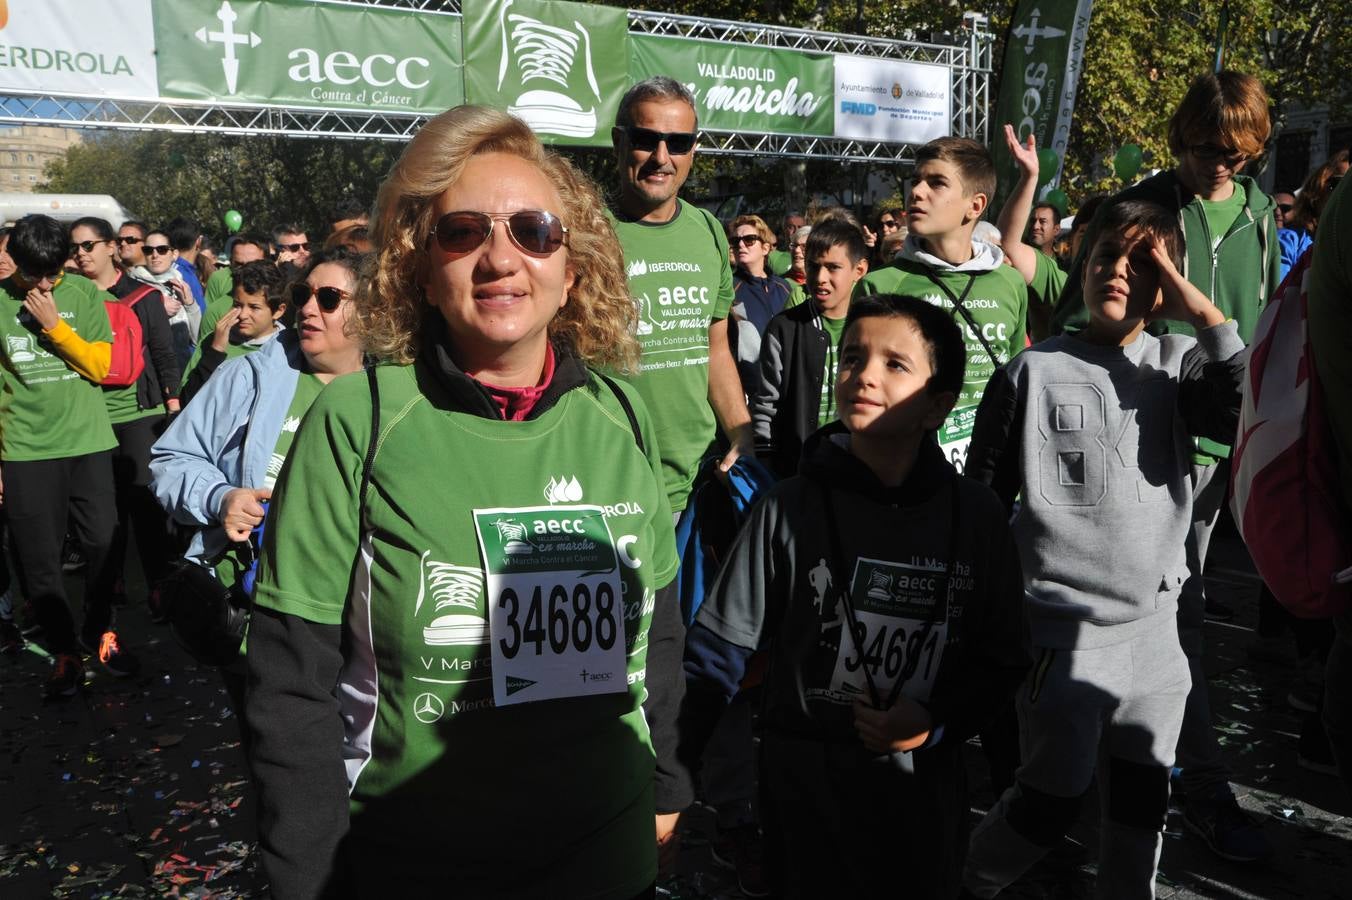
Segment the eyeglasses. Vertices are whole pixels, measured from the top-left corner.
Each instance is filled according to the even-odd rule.
[[[349,297],[349,292],[336,287],[328,286],[315,288],[304,282],[299,282],[291,284],[290,291],[292,307],[296,310],[302,309],[312,296],[316,299],[319,306],[324,312],[332,312],[336,310],[345,298]]]
[[[64,269],[49,274],[41,275],[32,275],[21,270],[16,270],[14,276],[20,287],[26,291],[38,286],[44,279],[50,280],[52,289],[62,283],[65,273]]]
[[[288,251],[294,253],[304,251],[308,251],[310,247],[310,242],[303,242],[288,244],[278,244],[279,249]]]
[[[145,244],[143,249],[146,254],[152,256],[166,254],[170,253],[172,249],[171,245],[153,245]]]
[[[120,236],[115,239],[118,245],[131,245],[133,246],[142,242],[143,238],[132,236]]]
[[[1223,161],[1227,167],[1235,167],[1249,159],[1248,155],[1233,148],[1219,147],[1208,144],[1192,145],[1189,150],[1199,161],[1206,162]]]
[[[893,219],[884,219],[880,221],[880,227],[885,230],[888,230],[897,228],[899,223]]]
[[[1294,209],[1294,204],[1280,203],[1276,204],[1277,208],[1285,214],[1289,213]]]
[[[643,127],[630,125],[624,128],[628,142],[633,148],[646,152],[655,152],[659,143],[666,143],[667,152],[673,155],[683,155],[691,152],[695,146],[696,136],[694,132],[661,132]]]
[[[435,225],[433,235],[441,249],[447,253],[461,255],[472,252],[487,243],[491,236],[495,222],[505,221],[511,241],[522,251],[535,256],[548,256],[565,244],[568,230],[555,215],[544,210],[524,210],[509,214],[490,214],[474,211],[452,211],[442,216]]]
[[[735,243],[744,247],[749,247],[763,240],[757,235],[753,234],[735,236]]]
[[[110,242],[103,240],[86,240],[88,241],[73,242],[70,247],[69,252],[72,256],[81,251],[88,253],[92,252],[92,249],[99,244]]]

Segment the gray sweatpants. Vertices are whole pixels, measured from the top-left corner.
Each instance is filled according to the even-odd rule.
[[[1081,804],[1097,771],[1103,814],[1097,896],[1108,898],[1152,898],[1168,803],[1169,775],[1190,684],[1188,662],[1180,646],[1174,615],[1163,615],[1159,624],[1136,637],[1110,646],[1083,650],[1035,649],[1036,664],[1016,697],[1023,761],[1014,783],[973,832],[964,874],[964,887],[980,898],[994,897],[1056,845],[1078,818]]]

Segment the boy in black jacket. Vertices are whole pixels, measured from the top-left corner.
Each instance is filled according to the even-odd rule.
[[[814,226],[805,247],[808,301],[777,314],[766,327],[761,346],[759,383],[750,404],[757,456],[781,479],[796,474],[805,441],[819,428],[836,419],[833,387],[838,363],[837,349],[846,320],[854,285],[868,272],[867,246],[859,226],[834,217]]]
[[[694,760],[726,700],[736,693],[751,653],[763,648],[770,656],[763,701],[760,782],[769,874],[781,897],[892,896],[904,884],[910,897],[956,897],[967,843],[967,804],[961,745],[1009,698],[1028,667],[1020,569],[1000,503],[989,490],[955,473],[933,439],[962,385],[965,352],[961,333],[945,311],[916,298],[883,295],[857,299],[846,322],[835,394],[841,420],[814,434],[805,449],[802,474],[778,484],[754,510],[687,637],[687,701],[682,713],[682,757]]]

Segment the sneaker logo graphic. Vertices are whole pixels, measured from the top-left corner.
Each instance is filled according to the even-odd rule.
[[[576,503],[582,500],[584,495],[582,486],[574,475],[570,480],[567,476],[561,476],[557,478],[551,478],[544,490],[544,497],[550,503]]]
[[[482,612],[483,572],[477,567],[460,566],[430,559],[430,551],[425,551],[421,558],[421,578],[414,612],[415,618],[420,614],[425,601],[430,600],[435,618],[423,628],[424,641],[430,646],[469,646],[487,643],[489,636],[488,623]]]
[[[224,45],[224,56],[222,61],[228,92],[232,94],[236,93],[240,61],[236,54],[236,46],[258,47],[261,42],[259,35],[251,31],[244,33],[237,33],[233,27],[239,16],[233,9],[228,0],[224,0],[216,13],[216,18],[221,22],[221,30],[213,31],[204,26],[195,31],[196,38],[205,44],[219,43]]]
[[[525,525],[514,520],[500,518],[491,523],[497,530],[500,538],[503,542],[503,551],[509,555],[524,555],[534,553],[536,549],[527,538],[527,529]]]
[[[636,331],[637,336],[651,335],[655,329],[651,316],[651,301],[646,293],[635,300],[638,312]]]
[[[506,0],[498,17],[503,41],[497,87],[501,90],[510,66],[514,63],[520,73],[522,92],[507,108],[508,112],[520,118],[537,132],[577,137],[591,137],[597,130],[596,105],[586,110],[567,94],[550,86],[554,84],[566,91],[576,64],[580,44],[582,51],[582,62],[588,84],[597,102],[601,99],[591,55],[590,32],[575,19],[572,29],[551,25],[521,14],[507,15],[513,0]]]
[[[626,271],[627,278],[632,278],[644,276],[648,273],[648,265],[646,259],[638,259],[632,261],[627,264]]]
[[[892,590],[892,576],[875,568],[869,575],[869,584],[865,595],[872,599],[885,602],[891,600]]]
[[[7,349],[11,362],[16,363],[33,362],[36,358],[37,347],[33,344],[31,335],[12,335],[7,337]]]
[[[444,704],[439,698],[430,693],[422,693],[415,698],[413,712],[418,721],[424,724],[432,724],[440,719],[444,713]]]
[[[297,432],[301,422],[301,418],[296,416],[292,416],[286,418],[282,427],[282,431],[292,433]]]
[[[505,677],[506,695],[510,696],[537,683],[538,682],[532,680],[509,675]]]

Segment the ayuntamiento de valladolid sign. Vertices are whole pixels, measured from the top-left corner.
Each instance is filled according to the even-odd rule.
[[[665,73],[690,86],[696,97],[701,126],[707,129],[920,143],[952,131],[952,72],[940,65],[629,33],[624,9],[546,0],[464,0],[461,15],[312,0],[0,0],[0,90],[138,100],[187,100],[414,115],[433,114],[466,101],[497,106],[523,118],[548,141],[606,147],[620,95],[637,79]]]

